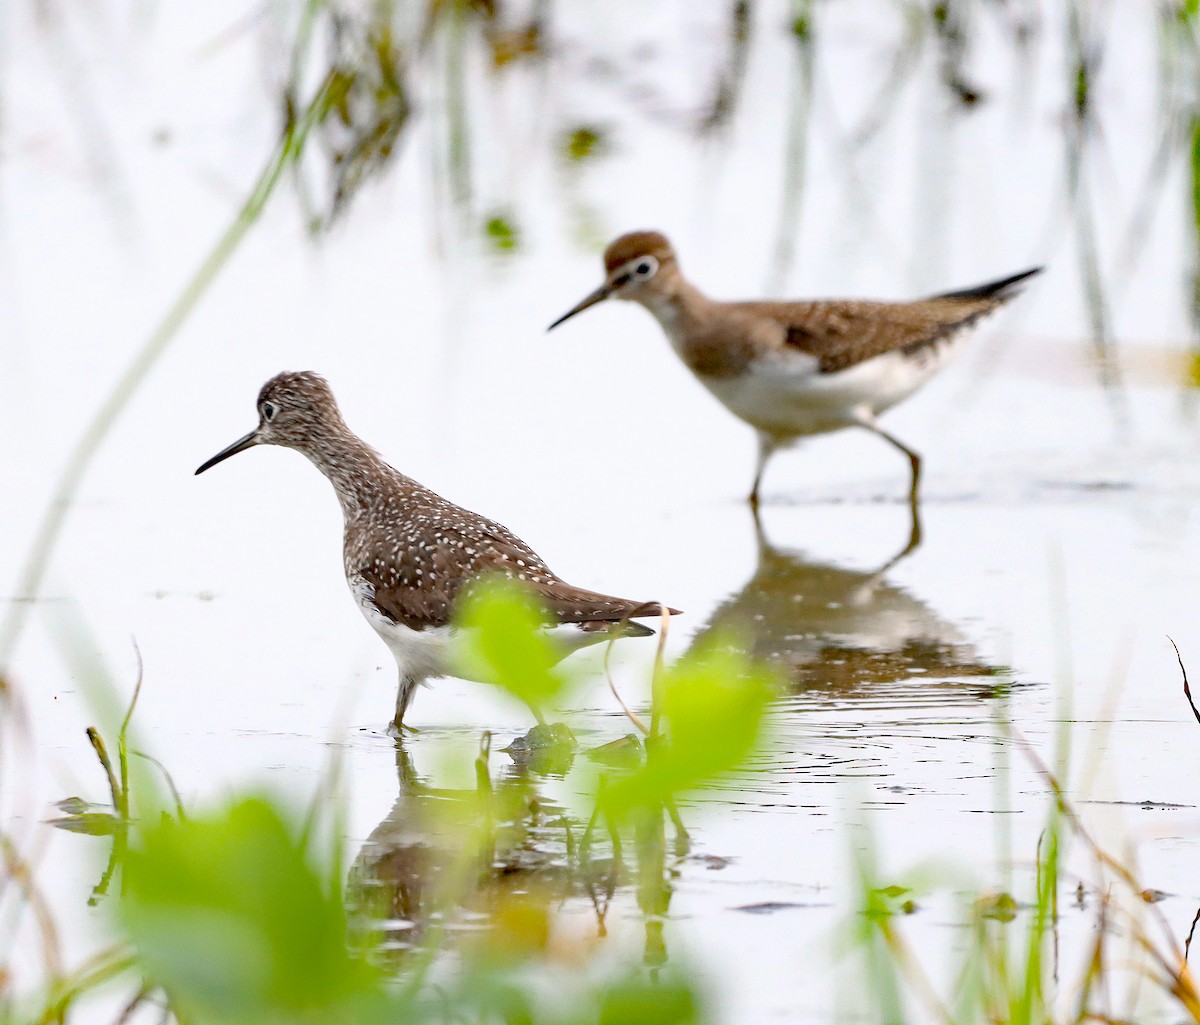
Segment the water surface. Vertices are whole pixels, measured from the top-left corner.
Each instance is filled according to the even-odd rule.
[[[1113,845],[1133,851],[1181,937],[1199,904],[1194,731],[1167,634],[1200,665],[1200,548],[1189,288],[1195,265],[1185,147],[1171,144],[1174,106],[1155,26],[1137,2],[1111,3],[1090,29],[1104,54],[1084,121],[1073,109],[1072,41],[1054,12],[1019,46],[1002,16],[981,4],[964,68],[981,102],[964,104],[931,37],[915,44],[899,8],[849,0],[823,6],[815,44],[800,44],[782,3],[755,7],[744,53],[732,41],[721,4],[555,6],[548,56],[497,73],[468,40],[469,182],[446,173],[446,98],[432,77],[400,157],[316,240],[293,188],[283,188],[133,401],[87,476],[11,669],[30,717],[28,746],[8,753],[6,810],[20,835],[46,847],[39,869],[81,957],[99,925],[83,904],[95,879],[78,837],[44,833],[51,800],[104,794],[81,731],[93,719],[82,652],[131,685],[135,636],[146,664],[138,743],[165,760],[188,803],[258,780],[308,794],[335,752],[347,761],[353,883],[392,889],[398,950],[419,923],[423,864],[410,839],[426,789],[465,787],[481,730],[504,742],[528,728],[524,711],[478,685],[446,679],[417,697],[407,761],[381,732],[391,707],[395,668],[343,591],[337,506],[326,484],[293,452],[259,449],[194,480],[193,467],[252,426],[257,387],[279,369],[316,369],[331,379],[349,423],[407,474],[511,526],[572,582],[680,606],[667,651],[680,654],[708,631],[734,623],[789,679],[757,764],[684,808],[695,847],[676,867],[664,933],[648,943],[634,891],[619,886],[604,920],[610,944],[704,965],[723,1021],[854,1019],[854,967],[837,961],[837,930],[854,904],[847,857],[864,827],[875,836],[887,874],[935,857],[985,887],[1030,863],[1047,806],[1044,786],[1002,729],[1010,721],[1049,757],[1060,721],[1071,721],[1071,793]],[[14,582],[61,462],[107,389],[233,214],[274,139],[281,25],[226,2],[197,8],[114,6],[93,16],[7,11],[0,424],[8,439],[1,570]],[[544,326],[598,282],[603,241],[635,226],[667,230],[689,275],[710,294],[907,296],[970,284],[1044,262],[1048,271],[887,425],[926,456],[922,544],[896,561],[910,535],[903,459],[866,433],[822,437],[772,462],[760,533],[742,501],[752,470],[753,437],[686,375],[643,310],[610,303],[546,337]],[[598,928],[594,895],[561,878],[560,839],[548,829],[529,842],[525,874],[571,890],[563,912],[581,932]],[[599,680],[566,716],[587,747],[629,731]],[[936,969],[955,945],[954,910],[933,903],[904,923]],[[516,777],[496,752],[492,772],[552,807],[572,808],[580,785],[571,774]],[[653,644],[628,642],[619,650],[617,679],[628,700],[643,706]],[[561,140],[584,124],[603,130],[597,156],[571,163]],[[517,229],[515,250],[497,252],[482,227],[499,215]],[[1063,941],[1086,936],[1090,917],[1064,913]],[[318,199],[324,179],[317,158],[305,167]]]

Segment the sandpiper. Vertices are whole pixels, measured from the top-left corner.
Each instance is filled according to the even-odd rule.
[[[756,429],[759,443],[756,472],[749,500],[756,507],[765,466],[772,453],[805,437],[857,425],[880,436],[905,453],[911,464],[910,500],[915,508],[921,467],[920,455],[879,425],[877,417],[923,385],[946,361],[972,325],[1016,295],[1020,284],[1042,269],[1033,268],[987,284],[907,302],[880,302],[851,299],[786,302],[758,301],[725,302],[709,299],[683,277],[674,251],[666,237],[657,231],[639,231],[619,236],[605,251],[606,282],[553,323],[549,330],[608,297],[639,302],[653,314],[684,364],[730,411]]]
[[[259,423],[255,429],[202,464],[195,474],[255,445],[270,444],[293,448],[308,457],[333,485],[344,514],[344,565],[347,582],[365,618],[388,646],[399,668],[399,686],[391,732],[398,736],[417,684],[446,674],[454,627],[450,623],[456,602],[480,576],[499,573],[529,588],[558,623],[553,632],[563,655],[619,632],[653,633],[648,628],[620,626],[630,617],[661,615],[661,606],[613,597],[567,584],[527,545],[504,526],[454,504],[394,469],[345,425],[326,379],[312,372],[284,372],[265,383],[258,396]]]

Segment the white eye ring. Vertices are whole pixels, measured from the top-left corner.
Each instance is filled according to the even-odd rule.
[[[276,408],[271,402],[265,402],[262,407],[262,411],[263,417],[266,422],[271,422],[276,414]]]
[[[659,267],[659,263],[655,257],[646,255],[637,259],[633,264],[630,275],[633,279],[640,280],[646,280],[653,276],[657,271]]]

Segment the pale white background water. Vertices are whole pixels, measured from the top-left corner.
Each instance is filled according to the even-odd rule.
[[[193,467],[253,426],[257,387],[279,369],[317,369],[331,380],[349,423],[407,474],[517,530],[566,578],[601,590],[667,600],[686,611],[669,640],[675,653],[755,571],[754,533],[742,499],[752,470],[752,437],[683,372],[648,316],[634,307],[602,306],[547,337],[543,327],[599,282],[602,241],[634,226],[667,230],[693,280],[715,295],[917,295],[1045,263],[1049,270],[889,426],[926,455],[925,543],[886,578],[988,664],[1012,666],[1017,688],[1003,710],[1046,751],[1060,715],[1072,718],[1076,798],[1181,803],[1174,811],[1081,804],[1111,842],[1136,846],[1146,883],[1173,894],[1163,909],[1182,936],[1198,903],[1196,739],[1167,634],[1200,666],[1197,434],[1170,358],[1192,340],[1184,301],[1194,256],[1183,153],[1173,155],[1137,261],[1124,245],[1164,126],[1155,28],[1133,0],[1096,9],[1105,51],[1084,178],[1127,388],[1116,403],[1098,386],[1064,165],[1071,85],[1060,5],[1044,4],[1042,30],[1023,65],[986,4],[967,69],[988,100],[965,113],[940,83],[929,43],[878,133],[864,145],[849,141],[874,108],[905,21],[891,4],[823,4],[798,222],[780,229],[789,125],[798,74],[785,4],[757,9],[742,96],[728,129],[701,139],[688,127],[711,95],[729,44],[721,5],[659,2],[555,7],[552,59],[490,79],[473,50],[471,132],[476,209],[510,211],[523,243],[509,258],[460,235],[435,180],[445,127],[432,91],[397,163],[321,241],[308,239],[292,190],[283,188],[132,403],[87,476],[12,668],[32,725],[3,768],[5,810],[15,835],[44,848],[39,873],[64,921],[73,960],[90,950],[97,924],[82,907],[95,877],[80,853],[103,845],[38,826],[60,796],[105,794],[82,732],[93,719],[81,670],[61,657],[63,623],[78,616],[119,684],[133,683],[132,635],[146,660],[138,743],[166,761],[189,804],[256,781],[307,795],[336,747],[347,758],[353,844],[369,834],[397,795],[391,743],[381,736],[395,685],[391,660],[348,599],[341,576],[339,511],[326,483],[295,453],[257,449],[197,479]],[[275,139],[281,23],[240,4],[110,4],[95,6],[12,4],[1,14],[4,118],[0,183],[0,425],[5,445],[0,572],[14,582],[62,461],[105,393],[233,215]],[[668,948],[708,968],[724,1021],[814,1020],[849,1010],[856,985],[828,968],[852,895],[846,876],[853,822],[870,822],[890,873],[937,856],[994,885],[1001,810],[1019,860],[1031,859],[1047,801],[1026,763],[994,742],[999,702],[977,698],[978,682],[911,681],[846,692],[801,694],[778,705],[767,765],[702,800],[691,819],[698,851],[733,859],[719,872],[686,862],[671,907]],[[846,434],[818,439],[771,465],[764,518],[772,543],[822,565],[868,572],[888,561],[907,537],[903,461],[875,438]],[[447,679],[416,699],[414,760],[427,773],[487,728],[506,738],[527,728],[522,711],[476,685]],[[612,151],[576,169],[558,159],[555,139],[581,122],[606,125]],[[593,687],[572,721],[588,744],[627,731],[606,689]],[[955,946],[952,913],[935,905],[904,923],[937,966]],[[621,654],[621,685],[639,702],[652,645],[629,643]],[[639,949],[641,924],[630,898],[611,941]],[[887,644],[897,624],[858,622],[860,644]],[[819,904],[759,916],[732,909],[764,900]],[[781,229],[797,253],[784,269],[772,258]],[[1091,919],[1078,913],[1063,933],[1086,935]],[[1013,762],[1007,790],[995,771]]]

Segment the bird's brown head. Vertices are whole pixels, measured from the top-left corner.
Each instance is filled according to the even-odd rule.
[[[269,444],[305,450],[312,446],[322,431],[342,422],[332,391],[324,378],[314,372],[284,372],[270,379],[261,389],[257,401],[259,423],[255,429],[202,464],[195,472],[199,474],[231,456],[256,445]]]
[[[589,307],[609,298],[651,302],[656,298],[669,295],[678,274],[677,259],[668,239],[658,231],[636,231],[619,236],[605,249],[604,258],[606,277],[605,283],[549,326],[551,330]]]

